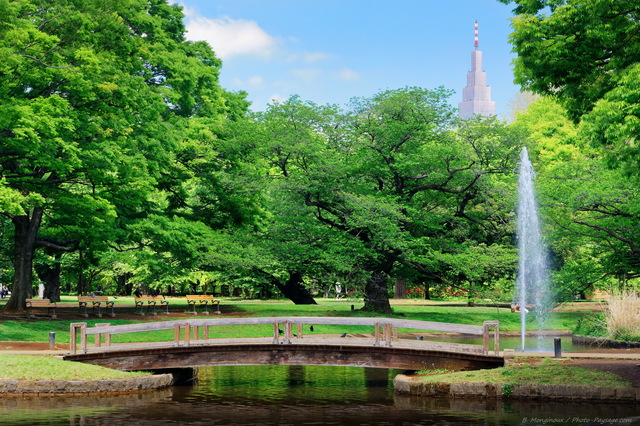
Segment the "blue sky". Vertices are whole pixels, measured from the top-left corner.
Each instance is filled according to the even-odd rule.
[[[431,89],[441,86],[456,91],[449,102],[457,107],[470,65],[474,36],[474,21],[478,19],[480,48],[483,52],[483,64],[499,116],[507,119],[511,112],[511,103],[519,91],[513,80],[511,47],[508,41],[512,7],[494,0],[179,0],[186,16],[187,36],[190,40],[207,40],[223,63],[220,80],[223,87],[232,91],[245,90],[254,110],[263,110],[273,100],[283,100],[295,94],[307,101],[345,106],[352,97],[369,97],[383,90],[414,86]]]

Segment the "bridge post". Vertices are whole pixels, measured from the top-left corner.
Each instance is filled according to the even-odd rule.
[[[278,344],[279,342],[279,325],[278,321],[274,321],[273,323],[274,329],[274,335],[273,344]]]
[[[175,323],[174,326],[174,341],[173,346],[179,346],[180,342],[180,334],[181,324],[179,323]]]
[[[80,329],[80,342],[82,354],[87,352],[86,331],[87,323],[70,323],[70,354],[77,354],[77,329]]]
[[[184,323],[184,332],[185,342],[185,346],[190,346],[191,336],[191,325],[189,322],[185,322],[187,323]]]
[[[376,322],[375,324],[374,341],[374,346],[379,346],[380,344],[380,323]]]
[[[499,353],[499,321],[485,321],[483,324],[483,352],[486,356],[489,352],[490,328],[493,328],[494,332],[494,352],[497,356]]]
[[[390,323],[386,323],[384,329],[384,338],[386,342],[386,346],[391,347],[392,345],[392,341],[391,343],[392,338],[392,334],[391,327]]]
[[[193,330],[193,338],[194,340],[198,340],[199,336],[199,327],[196,325],[194,325],[192,326]]]
[[[105,346],[110,346],[110,333],[96,333],[95,336],[95,347],[100,347],[102,342],[102,337],[104,334],[105,338]],[[110,326],[110,323],[96,323],[95,326],[98,327],[103,327]]]
[[[285,330],[284,334],[285,334],[284,338],[284,342],[285,344],[289,344],[291,343],[292,335],[292,325],[290,321],[285,321],[284,326],[285,326]]]

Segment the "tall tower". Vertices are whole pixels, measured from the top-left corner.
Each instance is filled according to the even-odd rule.
[[[459,116],[464,119],[472,118],[475,114],[488,117],[495,115],[495,102],[491,100],[491,89],[486,83],[486,74],[482,69],[482,53],[479,49],[478,28],[478,22],[476,19],[474,31],[474,50],[471,55],[471,70],[467,74],[467,86],[463,88],[463,101],[459,103]]]

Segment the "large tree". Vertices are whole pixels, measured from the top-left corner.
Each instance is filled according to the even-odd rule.
[[[158,197],[153,195],[165,179],[163,173],[174,165],[178,134],[190,117],[224,115],[228,112],[218,81],[219,62],[207,44],[186,42],[180,7],[168,5],[166,0],[68,0],[62,1],[0,0],[0,172],[3,188],[1,194],[10,196],[12,203],[3,203],[3,214],[11,218],[14,228],[14,277],[11,300],[6,304],[6,309],[22,309],[26,298],[31,297],[33,256],[37,247],[46,247],[54,251],[74,249],[80,242],[78,233],[70,233],[77,239],[62,241],[41,235],[42,221],[55,221],[61,226],[79,221],[89,227],[101,228],[119,219],[118,227],[124,231],[130,220],[143,218],[158,208]],[[104,233],[103,238],[116,238],[110,233]]]
[[[536,93],[556,96],[566,108],[574,121],[593,108],[596,102],[608,92],[619,85],[625,70],[640,62],[640,6],[636,0],[498,0],[507,4],[516,3],[511,41],[518,56],[515,60],[515,80],[524,87]]]
[[[588,235],[593,243],[583,249],[595,250],[597,261],[592,263],[606,273],[623,277],[637,277],[640,269],[640,215],[637,195],[640,151],[638,140],[640,136],[640,91],[637,83],[640,77],[640,5],[634,0],[500,0],[505,3],[517,3],[511,39],[518,57],[515,61],[516,81],[534,92],[551,96],[563,105],[574,122],[579,123],[577,139],[591,144],[595,153],[583,148],[584,156],[578,163],[574,159],[565,165],[567,187],[568,207],[575,234]]]
[[[298,237],[292,231],[282,235],[298,239],[312,256],[299,265],[319,265],[318,259],[337,273],[339,265],[365,272],[363,286],[365,309],[390,311],[389,291],[394,271],[401,265],[417,272],[429,280],[482,280],[479,260],[483,258],[485,266],[497,256],[485,256],[473,247],[480,242],[489,246],[509,243],[508,209],[501,209],[500,192],[492,191],[492,176],[513,170],[514,151],[521,141],[498,120],[474,120],[462,123],[457,129],[453,110],[447,103],[448,92],[443,89],[404,88],[382,92],[370,98],[354,99],[347,112],[302,101],[295,97],[284,103],[275,105],[256,119],[260,125],[252,139],[266,162],[263,181],[282,212],[287,205],[296,218],[294,227]],[[462,258],[474,261],[478,268],[461,268]],[[485,253],[499,252],[492,246]],[[332,256],[319,256],[324,251]]]

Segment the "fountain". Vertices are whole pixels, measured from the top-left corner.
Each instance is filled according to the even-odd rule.
[[[523,148],[520,154],[520,164],[518,190],[517,222],[518,226],[517,233],[519,256],[517,279],[517,287],[516,302],[521,312],[521,332],[522,352],[525,348],[526,320],[529,313],[533,314],[539,329],[541,329],[550,305],[549,277],[547,262],[547,252],[542,238],[534,188],[535,172],[529,159],[527,149]],[[538,350],[542,349],[538,346]]]

